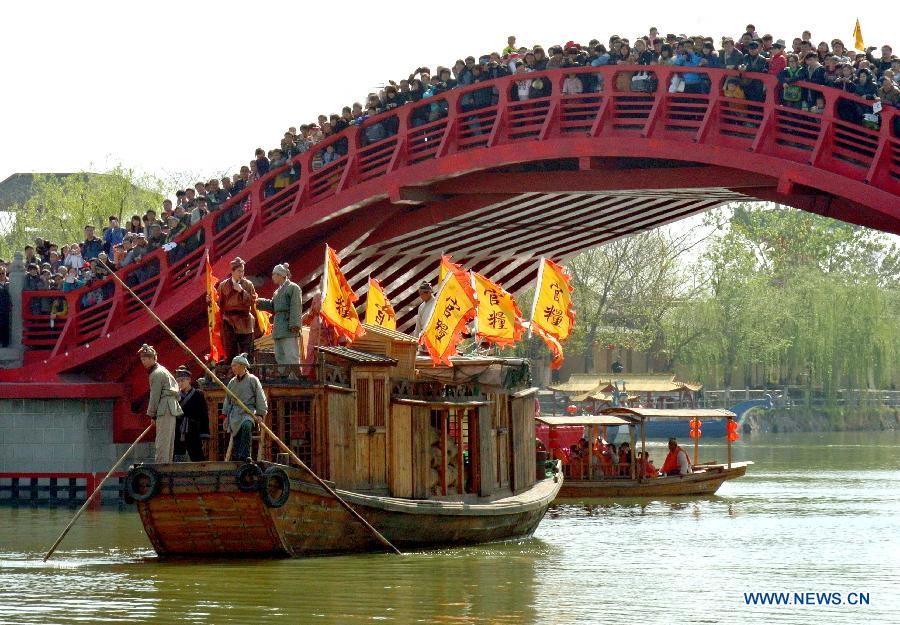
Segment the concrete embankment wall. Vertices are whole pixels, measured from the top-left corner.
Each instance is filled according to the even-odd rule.
[[[78,499],[83,501],[86,495],[113,465],[129,445],[113,443],[112,427],[113,401],[100,399],[0,399],[0,503],[12,499],[46,501]],[[151,458],[152,444],[140,444],[129,463]]]
[[[900,408],[883,406],[823,407],[807,408],[795,406],[788,410],[778,408],[768,411],[755,410],[748,414],[745,423],[752,432],[813,432],[836,431],[871,431],[900,430]]]

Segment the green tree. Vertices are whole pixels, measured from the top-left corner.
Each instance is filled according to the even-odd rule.
[[[79,172],[62,178],[44,175],[35,176],[31,197],[21,206],[13,207],[14,216],[8,230],[0,240],[0,256],[9,257],[39,236],[61,245],[82,241],[84,225],[95,225],[99,237],[110,215],[126,220],[133,214],[141,215],[148,209],[160,210],[163,197],[163,185],[156,177],[141,175],[120,165],[104,173]]]

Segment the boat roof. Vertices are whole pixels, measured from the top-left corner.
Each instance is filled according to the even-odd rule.
[[[688,418],[719,418],[736,417],[735,413],[722,409],[665,409],[632,407],[611,407],[601,410],[601,414],[608,415],[665,418],[685,419]]]
[[[382,326],[363,323],[362,325],[366,330],[368,332],[387,337],[398,342],[414,344],[418,342],[416,337],[394,330],[389,329]]]
[[[340,357],[356,363],[377,365],[390,366],[395,366],[398,362],[397,360],[383,355],[371,353],[343,346],[316,346],[318,351]]]
[[[561,416],[540,416],[535,419],[539,422],[551,426],[590,426],[594,425],[603,426],[613,426],[632,424],[633,420],[611,415],[601,414],[599,415]]]

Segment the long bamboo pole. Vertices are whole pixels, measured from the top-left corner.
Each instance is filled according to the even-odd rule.
[[[400,551],[367,521],[293,452],[261,419],[257,418],[252,410],[232,391],[216,375],[155,313],[117,274],[111,273],[114,278],[151,316],[174,341],[198,363],[211,379],[223,389],[238,406],[248,414],[253,415],[256,421],[264,432],[304,470],[327,492],[386,547],[397,554],[402,555]]]
[[[125,459],[132,451],[137,444],[149,433],[154,424],[152,422],[138,437],[119,459],[87,499],[42,559],[45,563],[55,551],[77,520],[87,508],[90,504],[101,492],[103,486],[111,475],[118,470]]]

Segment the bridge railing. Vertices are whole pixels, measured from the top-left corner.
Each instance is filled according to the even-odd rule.
[[[506,144],[521,144],[548,139],[620,138],[684,142],[688,151],[704,146],[748,151],[814,167],[900,196],[900,111],[889,106],[882,110],[878,130],[845,119],[847,113],[871,110],[872,102],[820,85],[797,83],[822,95],[822,112],[810,112],[781,103],[781,89],[775,76],[718,69],[623,65],[558,69],[512,76],[461,87],[380,114],[319,143],[261,178],[183,234],[173,251],[156,250],[119,272],[151,306],[194,279],[198,298],[202,297],[202,258],[207,248],[214,263],[266,229],[354,187],[372,196],[385,193],[383,177],[448,155]],[[23,293],[23,343],[32,350],[30,360],[52,358],[119,330],[135,320],[140,310],[110,278],[68,293],[41,291]],[[575,77],[583,85],[580,94],[565,88],[568,77]],[[743,88],[753,99],[732,97],[731,82]],[[670,91],[673,83],[696,78],[681,91]],[[646,156],[654,156],[651,143]]]

